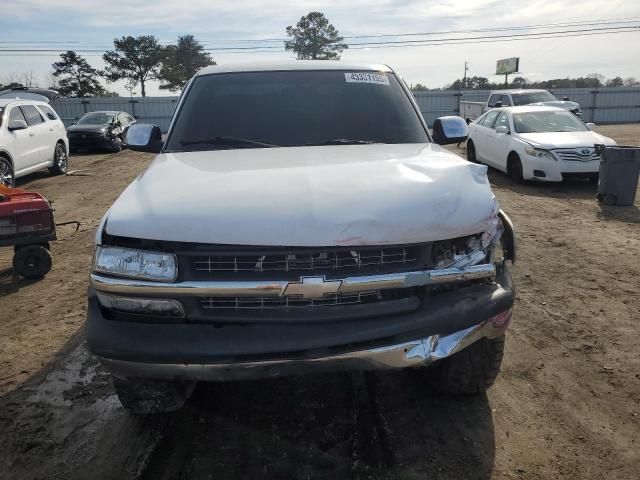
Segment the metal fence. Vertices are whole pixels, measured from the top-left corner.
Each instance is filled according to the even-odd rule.
[[[178,97],[137,97],[133,98],[121,97],[97,97],[84,99],[70,98],[55,99],[52,104],[67,126],[76,121],[87,112],[99,110],[114,110],[125,111],[133,115],[138,121],[157,124],[165,132],[168,128]],[[626,123],[640,122],[640,88],[613,88],[596,89],[586,88],[564,89],[552,89],[551,92],[558,98],[567,97],[581,105],[584,120],[601,124]],[[462,91],[425,91],[415,92],[415,97],[425,119],[430,127],[437,116],[457,115],[459,111],[459,101],[463,100],[483,102],[488,100],[490,90],[464,90]]]
[[[158,125],[162,130],[166,132],[179,97],[136,97],[132,98],[122,97],[92,97],[83,99],[77,98],[60,98],[53,101],[52,106],[60,116],[66,126],[76,121],[86,113],[101,110],[112,110],[128,112],[140,122],[150,123]]]

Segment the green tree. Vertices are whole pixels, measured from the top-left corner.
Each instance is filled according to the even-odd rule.
[[[59,55],[61,60],[52,64],[53,70],[53,76],[58,79],[57,85],[57,89],[61,96],[73,97],[102,96],[107,92],[97,79],[103,76],[103,72],[91,66],[84,58],[73,51],[68,51]]]
[[[418,83],[411,87],[411,90],[415,92],[418,91],[425,91],[430,90],[426,86],[419,83]]]
[[[606,81],[606,86],[609,87],[620,87],[624,85],[624,81],[621,77],[617,76]]]
[[[159,43],[158,39],[152,35],[143,35],[138,37],[126,36],[114,40],[114,50],[106,52],[103,56],[106,66],[106,77],[108,81],[114,82],[122,79],[135,81],[140,83],[142,96],[146,97],[145,82],[157,78],[165,55],[165,50]]]
[[[162,67],[159,72],[158,79],[162,82],[159,88],[173,91],[181,90],[192,76],[200,69],[209,65],[215,65],[216,63],[211,57],[209,53],[205,52],[203,47],[192,34],[179,37],[176,45],[170,45],[165,48],[165,56]]]
[[[295,52],[299,60],[307,59],[320,60],[324,60],[339,59],[343,50],[348,49],[348,45],[343,42],[343,37],[339,35],[338,31],[321,12],[311,12],[305,16],[301,17],[296,26],[287,26],[286,33],[292,39],[285,41],[285,50]]]

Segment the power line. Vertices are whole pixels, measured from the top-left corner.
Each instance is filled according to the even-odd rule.
[[[423,32],[391,34],[349,35],[342,37],[345,39],[355,39],[397,37],[421,36],[444,35],[462,33],[473,33],[511,31],[557,27],[591,26],[598,25],[623,24],[634,23],[640,21],[640,16],[635,17],[628,17],[616,19],[604,19],[596,21],[588,20],[568,22],[526,25],[522,26],[502,27],[498,27],[478,29]],[[112,44],[93,43],[89,43],[76,40],[64,41],[50,41],[0,41],[0,44],[16,45],[23,44],[35,44],[39,45],[54,44],[68,44],[101,47],[112,48]],[[283,42],[288,38],[264,38],[262,39],[240,39],[198,40],[203,44],[218,43],[222,44],[229,43],[250,43]],[[169,41],[160,43],[167,44],[172,43]]]
[[[495,43],[502,42],[575,37],[627,33],[633,33],[640,30],[640,26],[614,27],[595,29],[587,29],[567,31],[546,32],[497,36],[471,37],[461,37],[450,39],[411,40],[387,42],[368,42],[352,44],[348,48],[355,50],[363,49],[396,48],[427,46],[459,45],[473,43]],[[257,46],[253,47],[228,47],[203,49],[212,52],[241,53],[277,53],[285,51],[282,47]],[[0,49],[0,56],[49,56],[59,53],[60,50],[48,49]],[[99,56],[104,50],[77,50],[78,53],[82,53],[88,56]]]
[[[550,32],[538,32],[503,35],[445,38],[371,42],[362,42],[349,44],[349,48],[359,49],[360,48],[374,48],[391,47],[395,45],[402,46],[434,44],[453,44],[457,42],[466,42],[480,40],[492,40],[521,38],[525,39],[546,38],[550,35],[578,34],[579,33],[586,34],[598,32],[615,33],[620,33],[626,31],[631,31],[640,30],[640,25],[632,26],[608,27],[586,29],[566,30],[562,30]],[[225,47],[205,48],[206,51],[238,51],[247,50],[254,51],[276,49],[282,51],[282,46],[249,46],[247,47],[235,46]],[[0,52],[21,53],[56,53],[61,50],[55,49],[33,48],[0,48]],[[104,50],[90,49],[78,49],[77,53],[102,53]]]

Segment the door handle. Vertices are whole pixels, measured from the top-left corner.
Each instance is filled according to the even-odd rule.
[[[52,132],[55,130],[53,128],[49,128],[49,131]]]
[[[29,134],[30,137],[33,137],[34,135],[33,131],[32,133],[31,131]]]

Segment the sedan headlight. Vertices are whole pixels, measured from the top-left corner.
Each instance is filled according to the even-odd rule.
[[[117,247],[98,247],[95,256],[93,270],[95,272],[118,276],[157,281],[174,282],[177,276],[177,263],[175,255],[166,253],[141,250]]]
[[[525,148],[525,152],[529,155],[540,158],[544,159],[553,160],[555,161],[556,159],[553,154],[549,151],[546,150],[536,149],[531,146],[526,146]]]

